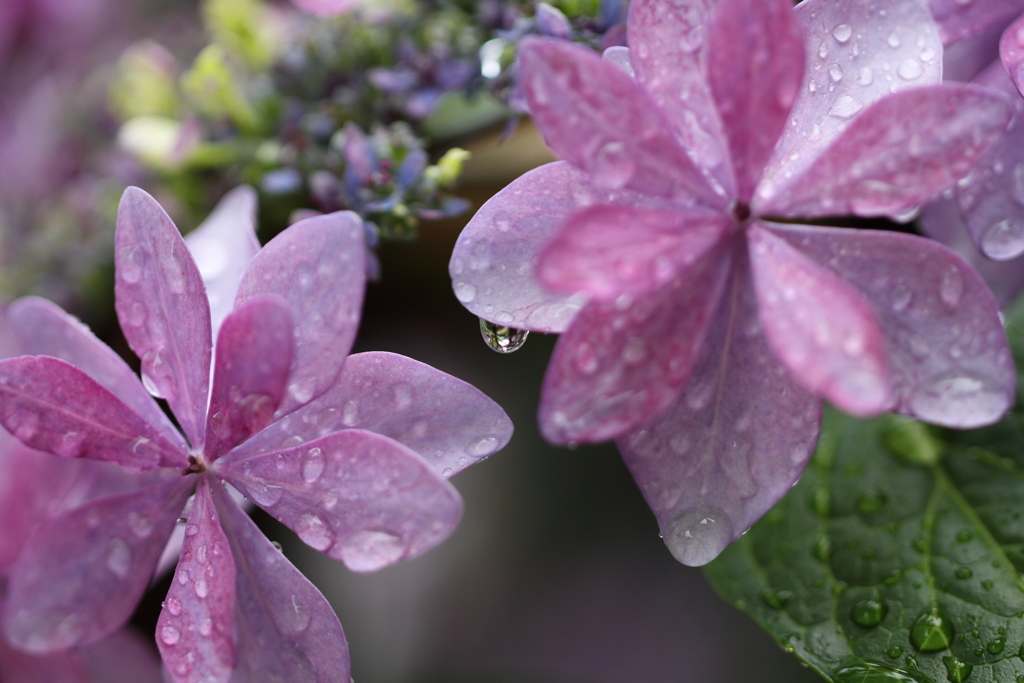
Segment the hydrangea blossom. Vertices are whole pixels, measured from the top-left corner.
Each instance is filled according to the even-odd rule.
[[[799,224],[839,214],[900,217],[957,181],[1004,130],[1013,112],[1005,97],[973,86],[941,85],[941,42],[932,18],[921,1],[809,0],[792,9],[786,0],[740,0],[738,4],[637,0],[630,5],[628,53],[610,50],[606,60],[563,42],[535,38],[521,45],[520,80],[536,122],[550,147],[565,160],[529,172],[489,201],[461,235],[449,266],[456,295],[473,313],[502,325],[561,334],[544,382],[539,418],[543,434],[555,443],[616,439],[677,560],[692,565],[707,563],[791,488],[814,448],[823,398],[858,416],[892,410],[939,424],[968,428],[997,420],[1011,405],[1015,376],[994,300],[977,273],[952,251],[935,242],[904,234]]]
[[[227,208],[191,241],[240,246],[218,261],[205,252],[210,294],[235,303],[229,313],[212,315],[201,273],[173,223],[149,195],[130,187],[121,201],[115,240],[116,308],[126,339],[142,361],[142,384],[118,358],[57,308],[39,300],[23,301],[11,314],[18,329],[34,326],[55,343],[53,356],[26,356],[0,361],[0,422],[25,445],[66,458],[89,458],[117,463],[140,478],[133,491],[91,500],[40,525],[14,564],[2,617],[8,642],[32,654],[95,643],[125,622],[152,577],[158,559],[192,492],[180,560],[157,627],[157,643],[173,681],[348,681],[348,650],[339,622],[322,595],[271,545],[229,495],[228,483],[299,534],[303,541],[357,571],[372,571],[426,551],[449,535],[461,512],[461,499],[445,478],[503,446],[512,434],[507,415],[473,387],[410,359],[382,352],[346,356],[355,336],[365,282],[362,220],[348,211],[297,222],[253,256],[251,225],[240,236]],[[183,432],[176,430],[143,385],[166,400]],[[251,190],[229,197],[236,210],[251,206]],[[230,275],[250,258],[240,278]]]

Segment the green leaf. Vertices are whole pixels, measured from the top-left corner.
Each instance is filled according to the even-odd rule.
[[[889,417],[865,422],[827,410],[817,454],[798,484],[781,502],[705,570],[719,593],[749,614],[788,650],[834,683],[939,683],[946,681],[977,683],[1012,683],[1024,680],[1024,479],[1024,426],[1018,414],[986,429],[946,434],[945,444],[921,425],[909,429],[905,420]]]

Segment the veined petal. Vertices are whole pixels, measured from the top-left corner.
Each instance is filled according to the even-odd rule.
[[[732,264],[727,251],[722,248],[710,250],[701,260],[679,274],[671,283],[634,301],[628,294],[613,302],[590,302],[559,340],[544,379],[539,416],[541,430],[547,440],[557,443],[580,441],[595,442],[617,437],[654,418],[674,401],[694,366]]]
[[[233,634],[235,607],[235,564],[229,543],[220,525],[211,495],[209,477],[202,477],[199,482],[186,525],[182,553],[157,624],[156,641],[171,678],[176,683],[228,683],[236,661]]]
[[[115,290],[117,315],[126,339],[141,361],[143,380],[151,383],[157,394],[166,399],[194,448],[202,444],[207,404],[212,340],[210,314],[205,288],[198,269],[173,222],[153,198],[138,188],[130,187],[124,193],[119,207],[115,240]]]
[[[859,291],[827,268],[814,262],[762,225],[754,222],[747,230],[750,248],[750,258],[761,323],[770,347],[799,383],[811,393],[824,397],[844,411],[861,416],[873,415],[883,411],[891,404],[892,397],[882,332],[872,306]]]
[[[720,115],[736,178],[737,194],[740,200],[749,201],[755,186],[778,141],[800,89],[805,61],[803,31],[788,0],[733,0],[719,4],[708,33],[707,70],[708,83]]]
[[[246,184],[227,192],[204,222],[183,238],[195,261],[206,287],[211,313],[212,334],[214,339],[224,319],[232,309],[239,284],[251,260],[260,249],[255,232],[255,223],[258,197],[255,190]]]
[[[272,544],[220,486],[212,486],[211,492],[221,526],[235,560],[236,578],[235,600],[236,668],[231,678],[232,683],[317,683],[349,680],[349,660],[347,643],[337,616],[319,591]]]
[[[79,369],[62,360],[44,356],[24,356],[0,361],[0,423],[18,439],[30,447],[64,457],[83,457],[116,462],[129,471],[139,472],[162,466],[182,467],[187,459],[187,453],[171,442],[137,413]]]
[[[772,225],[773,232],[816,261],[823,264],[860,290],[873,306],[883,330],[894,395],[893,410],[930,422],[957,428],[974,428],[995,422],[1009,409],[1014,397],[1015,375],[1009,349],[994,298],[977,272],[950,249],[934,241],[901,233],[846,229]]]
[[[957,183],[957,193],[961,212],[975,244],[989,258],[997,260],[1009,260],[1024,253],[1024,163],[1024,102],[1000,63],[995,62],[973,82],[1005,93],[1014,103],[1017,123],[1004,133],[1000,140],[979,160],[967,175]]]
[[[605,61],[589,50],[561,40],[526,37],[518,48],[518,81],[529,103],[531,113],[551,149],[559,156],[587,172],[595,183],[613,189],[627,188],[652,195],[677,198],[686,203],[696,201],[718,209],[726,206],[724,194],[716,193],[701,172],[678,143],[665,116],[642,87],[619,68]]]
[[[383,352],[365,352],[348,357],[334,386],[324,395],[258,433],[229,454],[225,459],[238,460],[249,456],[299,445],[345,429],[356,428],[380,434],[403,444],[422,456],[436,473],[447,478],[504,447],[511,438],[514,426],[500,407],[476,388],[446,373],[404,356]]]
[[[852,214],[863,216],[899,216],[954,185],[1002,135],[1011,119],[1013,108],[1008,99],[998,93],[971,85],[946,84],[901,91],[880,100],[858,116],[834,142],[804,170],[790,178],[760,183],[754,209],[762,215],[813,216]]]
[[[45,653],[93,643],[113,632],[128,619],[153,576],[157,561],[194,484],[190,477],[176,477],[169,481],[128,493],[96,500],[47,521],[33,534],[12,570],[3,615],[6,636],[9,642],[26,652]]]
[[[241,459],[226,459],[216,462],[216,471],[267,512],[294,530],[306,544],[343,562],[353,571],[370,572],[418,555],[435,546],[453,531],[463,508],[458,493],[411,450],[389,438],[366,431],[353,429],[335,433],[300,446]]]
[[[293,327],[291,317],[284,301],[274,295],[251,299],[238,307],[226,319],[219,333],[205,444],[206,462],[212,462],[232,448],[259,431],[273,420],[275,411],[284,396],[293,360]]]
[[[799,386],[769,348],[759,322],[754,293],[744,253],[738,253],[738,262],[686,388],[664,415],[617,440],[620,451],[656,517],[666,544],[676,558],[685,565],[700,566],[712,560],[791,489],[813,452],[820,426],[820,401]]]
[[[87,327],[52,302],[36,297],[26,297],[13,302],[8,310],[10,321],[16,328],[24,350],[31,355],[50,356],[66,361],[84,372],[134,410],[152,426],[156,428],[172,443],[182,449],[187,449],[184,439],[139,381],[138,377],[116,353],[93,335]]]
[[[928,0],[928,4],[935,19],[939,25],[944,45],[948,45],[964,40],[980,33],[992,26],[1009,21],[1012,17],[1024,10],[1024,2],[1020,0],[988,0],[984,2],[963,2],[963,0]]]
[[[621,295],[644,295],[671,282],[680,270],[690,267],[718,242],[733,223],[731,218],[717,211],[697,208],[671,211],[612,205],[595,205],[574,213],[540,253],[537,268],[538,278],[551,289],[569,294],[581,291],[598,300],[614,299]]]
[[[236,307],[258,296],[275,295],[285,299],[295,326],[295,363],[286,395],[278,410],[278,414],[287,414],[325,392],[333,383],[351,347],[357,331],[365,286],[365,249],[362,220],[353,212],[339,212],[303,220],[291,226],[268,243],[253,259],[239,288]]]
[[[721,120],[704,73],[703,56],[711,13],[721,4],[719,0],[694,0],[678,4],[654,0],[633,0],[629,6],[629,34],[631,43],[639,48],[629,52],[629,61],[638,81],[647,91],[671,123],[682,145],[692,158],[720,184],[728,196],[735,196],[736,185]]]
[[[930,13],[921,0],[890,2],[883,0],[804,0],[793,11],[804,30],[807,62],[803,83],[786,127],[764,176],[766,182],[782,185],[788,177],[799,174],[831,144],[861,111],[895,91],[940,83],[942,79],[942,45]]]

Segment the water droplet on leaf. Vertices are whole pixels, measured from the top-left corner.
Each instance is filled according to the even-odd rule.
[[[973,665],[962,661],[953,656],[946,656],[941,659],[947,670],[947,678],[952,683],[963,683],[970,675],[973,669]]]
[[[868,628],[872,628],[878,626],[884,618],[887,612],[885,605],[879,601],[872,599],[868,599],[857,602],[852,608],[851,617],[854,622],[863,627]]]
[[[915,648],[923,652],[933,652],[947,649],[952,641],[954,632],[952,622],[941,609],[936,606],[921,614],[911,625],[910,639]]]
[[[930,679],[919,673],[888,666],[877,662],[859,662],[854,664],[845,665],[833,673],[833,683],[934,683]]]

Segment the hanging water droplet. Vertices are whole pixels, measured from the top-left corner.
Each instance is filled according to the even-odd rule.
[[[675,558],[682,563],[689,566],[701,566],[708,563],[720,554],[731,541],[733,537],[731,520],[722,510],[706,504],[700,504],[681,513],[670,521],[664,531],[664,540]]]
[[[851,617],[854,622],[863,627],[868,628],[872,628],[878,626],[884,618],[888,610],[882,602],[872,599],[858,601],[852,608]]]
[[[480,317],[479,321],[481,334],[488,347],[499,353],[511,353],[522,347],[529,335],[529,331],[510,327],[490,322]]]
[[[947,678],[952,683],[963,683],[970,675],[973,669],[973,665],[962,661],[953,656],[946,656],[941,659],[947,670]]]
[[[277,550],[283,552],[283,547],[281,543],[275,540],[276,541],[271,541],[272,546]]]
[[[911,625],[910,640],[916,649],[923,652],[934,652],[947,649],[952,642],[954,630],[952,622],[938,606],[934,606],[919,616]]]

